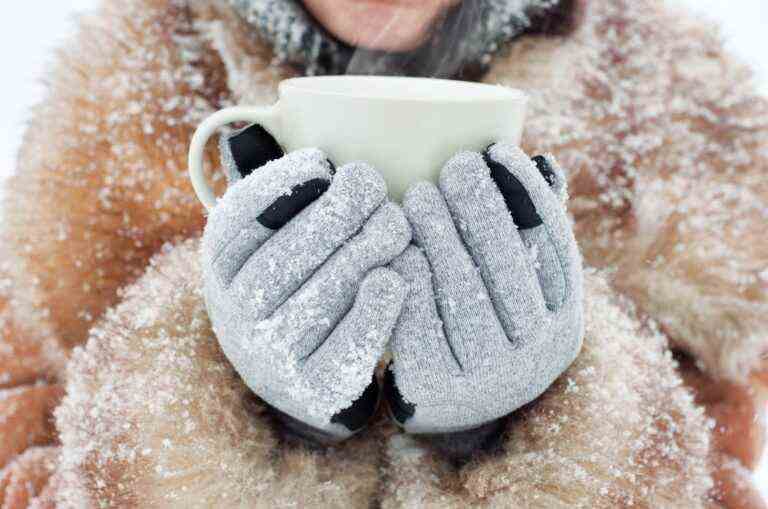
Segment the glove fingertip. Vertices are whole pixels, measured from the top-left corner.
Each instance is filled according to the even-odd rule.
[[[388,410],[391,416],[399,425],[403,426],[415,413],[416,405],[405,400],[396,383],[396,376],[391,361],[385,371],[383,392],[385,401],[386,401]]]
[[[380,399],[380,388],[377,380],[374,374],[371,382],[363,392],[361,396],[348,407],[336,413],[331,419],[331,423],[342,425],[353,433],[358,431],[364,427],[377,410]]]
[[[552,154],[537,155],[532,159],[542,176],[546,181],[554,193],[563,200],[567,195],[567,179],[564,171]]]
[[[512,215],[516,226],[521,230],[530,229],[538,226],[543,223],[528,192],[518,178],[503,165],[495,160],[491,152],[498,147],[494,146],[482,153],[486,163],[490,170],[492,180],[495,182],[503,197],[508,210]]]
[[[389,201],[385,201],[373,215],[366,227],[374,230],[372,234],[376,236],[380,245],[378,250],[382,261],[386,264],[401,254],[408,246],[411,242],[413,234],[411,226],[406,217],[402,209],[397,205]]]
[[[487,169],[481,154],[475,152],[463,151],[457,154],[448,161],[441,171],[439,178],[439,188],[445,194],[457,194],[465,192],[477,183],[480,178],[487,178]]]
[[[253,124],[232,133],[224,135],[220,138],[219,145],[222,163],[230,183],[240,180],[270,161],[281,158],[285,153],[272,135],[259,124]]]
[[[381,267],[371,270],[362,283],[359,292],[360,305],[363,306],[363,312],[372,318],[373,322],[372,326],[379,333],[370,335],[370,339],[381,355],[395,327],[406,299],[408,286],[402,277],[396,271]]]
[[[409,188],[404,195],[402,204],[405,214],[412,226],[418,226],[428,218],[434,211],[443,199],[437,187],[433,183],[425,181],[418,181]]]
[[[297,185],[292,188],[290,193],[279,197],[266,209],[257,218],[258,222],[267,228],[274,230],[280,229],[310,204],[320,197],[330,186],[329,181],[321,178],[316,178]]]

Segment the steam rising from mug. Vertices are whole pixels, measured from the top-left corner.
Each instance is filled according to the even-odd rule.
[[[554,8],[572,10],[572,0],[462,0],[449,10],[435,22],[425,43],[417,50],[401,53],[392,53],[362,48],[349,48],[352,52],[345,74],[358,75],[392,75],[471,79],[478,78],[487,68],[493,55],[501,45],[525,32],[536,31],[551,31],[552,25],[564,14]],[[399,21],[396,15],[382,30],[380,38],[385,39],[388,32],[392,31]]]
[[[453,77],[479,72],[479,66],[483,51],[482,44],[478,39],[479,33],[472,37],[473,33],[485,30],[483,23],[485,18],[489,13],[487,3],[479,0],[465,0],[439,18],[431,28],[426,42],[418,49],[403,53],[392,53],[361,48],[355,48],[346,70],[346,74],[359,75],[394,75],[436,77]],[[380,38],[385,39],[387,35],[401,19],[396,15],[381,31]]]
[[[277,61],[293,64],[309,75],[330,75],[353,74],[456,78],[470,80],[478,79],[489,66],[493,55],[508,42],[526,32],[565,34],[576,25],[582,0],[459,0],[434,23],[421,47],[413,51],[394,53],[352,47],[332,35],[304,9],[302,0],[227,0],[244,19],[255,27],[260,37],[272,46]],[[396,16],[381,28],[380,40],[384,40],[395,31],[402,20]],[[410,0],[414,8],[419,0]],[[375,36],[373,41],[368,47],[375,47]]]

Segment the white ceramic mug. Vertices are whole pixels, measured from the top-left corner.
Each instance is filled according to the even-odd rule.
[[[355,76],[332,76],[288,79],[280,83],[278,103],[264,107],[235,107],[218,111],[200,125],[193,137],[189,155],[189,172],[195,190],[202,203],[209,209],[215,205],[216,198],[203,173],[203,154],[208,139],[219,127],[234,122],[258,123],[272,135],[286,152],[308,147],[321,148],[337,166],[356,161],[365,161],[382,173],[388,185],[391,199],[399,201],[411,183],[421,180],[436,181],[442,166],[460,150],[481,151],[491,143],[499,141],[519,144],[526,110],[526,96],[521,91],[500,86],[457,81],[416,78]]]

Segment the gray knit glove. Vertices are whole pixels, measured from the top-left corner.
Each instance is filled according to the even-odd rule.
[[[562,171],[551,158],[536,157],[533,161],[516,147],[498,144],[491,147],[485,154],[461,153],[449,162],[442,171],[438,187],[427,183],[415,184],[406,195],[403,205],[414,232],[416,246],[411,246],[391,265],[411,286],[392,341],[393,363],[387,373],[387,395],[392,415],[406,431],[414,433],[453,433],[478,428],[506,415],[539,396],[569,366],[579,352],[583,339],[582,272],[580,255],[565,211],[566,182]]]
[[[295,152],[269,163],[233,183],[210,214],[202,242],[204,293],[209,314],[222,350],[248,386],[306,436],[323,440],[343,439],[362,427],[377,407],[379,392],[372,375],[399,315],[406,289],[403,280],[393,271],[382,267],[403,251],[411,239],[411,230],[400,208],[386,200],[386,185],[379,174],[363,164],[346,165],[333,174],[331,165],[319,150],[309,149]],[[224,155],[224,161],[234,162],[237,152]]]

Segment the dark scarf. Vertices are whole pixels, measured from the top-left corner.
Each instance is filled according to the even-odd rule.
[[[433,29],[433,35],[417,50],[405,53],[389,53],[352,47],[334,38],[304,9],[300,0],[229,0],[242,17],[257,28],[262,37],[273,47],[278,60],[298,66],[308,75],[353,74],[399,75],[471,79],[478,77],[487,70],[494,55],[508,42],[526,32],[560,32],[569,28],[576,0],[465,0],[445,15]]]

